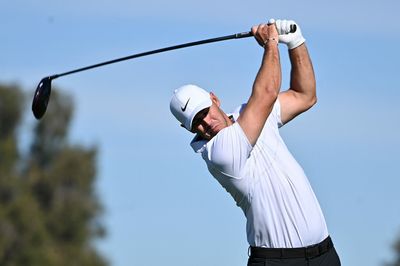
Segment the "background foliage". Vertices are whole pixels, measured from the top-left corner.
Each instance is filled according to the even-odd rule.
[[[19,145],[20,141],[18,131],[23,122],[24,109],[28,109],[21,89],[16,86],[0,86],[0,265],[94,265],[107,265],[107,261],[93,246],[93,239],[105,236],[105,231],[98,219],[102,209],[99,200],[95,194],[94,185],[96,177],[96,161],[97,151],[95,147],[88,148],[68,142],[68,129],[73,115],[73,104],[71,98],[56,91],[52,92],[52,100],[45,117],[39,122],[35,122],[30,147],[25,154],[21,154]]]

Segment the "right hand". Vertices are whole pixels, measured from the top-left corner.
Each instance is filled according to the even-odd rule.
[[[275,24],[279,35],[279,42],[287,45],[289,50],[293,49],[299,46],[305,42],[305,40],[303,36],[302,35],[299,25],[295,22],[291,20],[276,20]],[[290,33],[290,26],[294,24],[295,26],[296,24],[296,30],[294,33]]]
[[[253,26],[251,30],[253,34],[253,35],[259,44],[263,47],[270,41],[275,42],[278,44],[278,33],[277,28],[275,25],[275,21],[273,20],[269,20],[271,21],[267,24],[262,24],[255,26]]]

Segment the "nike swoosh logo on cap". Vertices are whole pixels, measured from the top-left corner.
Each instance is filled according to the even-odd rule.
[[[184,113],[190,100],[190,98],[189,98],[186,103],[184,107],[181,107],[181,109]]]

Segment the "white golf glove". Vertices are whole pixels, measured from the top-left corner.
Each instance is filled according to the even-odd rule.
[[[302,35],[299,25],[295,22],[291,20],[276,20],[275,22],[276,26],[279,36],[279,42],[281,43],[285,43],[288,47],[289,50],[295,48],[299,46],[305,42],[305,38]],[[291,25],[296,25],[296,30],[294,33],[290,33],[290,29]]]

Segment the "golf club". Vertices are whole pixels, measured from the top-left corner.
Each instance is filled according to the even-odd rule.
[[[92,65],[73,70],[59,74],[55,74],[44,78],[41,80],[35,92],[32,104],[32,110],[35,117],[38,120],[42,118],[46,111],[48,103],[50,98],[51,90],[51,82],[55,79],[64,76],[102,66],[119,62],[149,55],[193,46],[210,43],[233,39],[238,39],[253,36],[250,31],[214,38],[208,39],[177,45],[154,50],[136,54]],[[294,24],[290,26],[290,33],[294,33],[296,30],[296,25]]]

